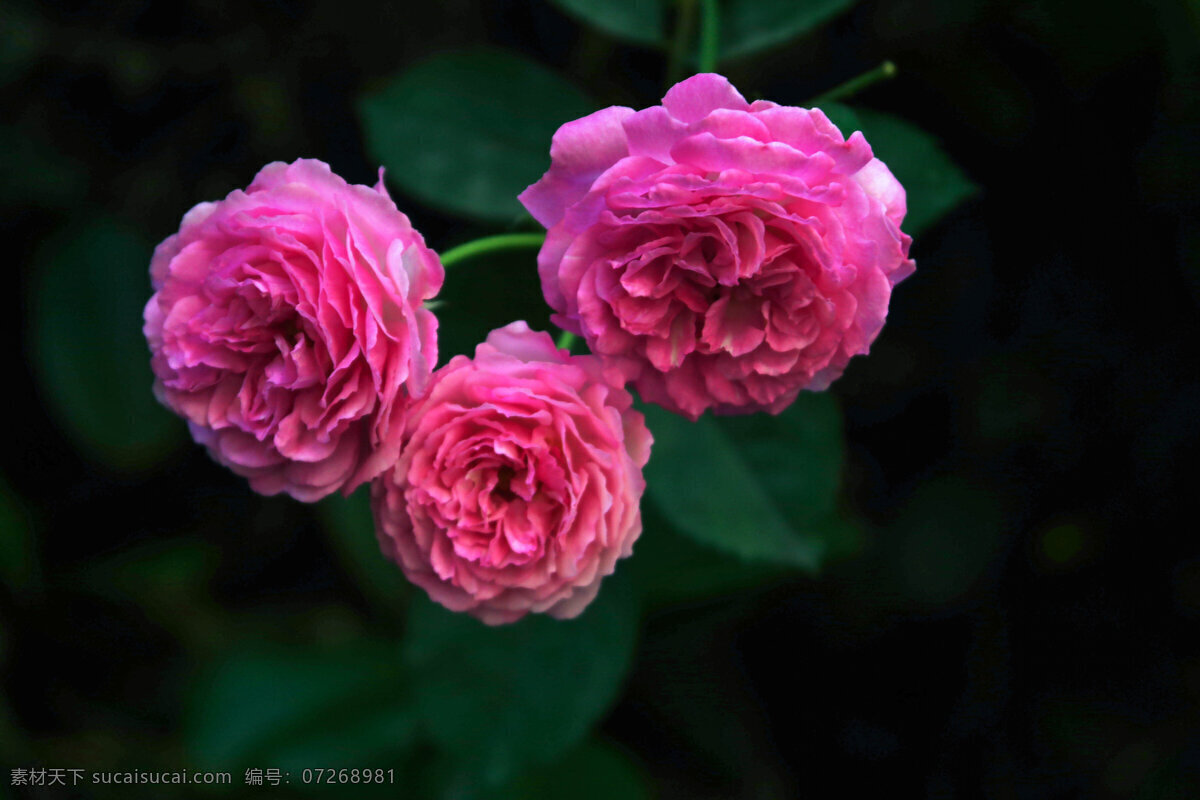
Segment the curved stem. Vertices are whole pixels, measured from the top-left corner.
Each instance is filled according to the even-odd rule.
[[[564,349],[569,352],[576,339],[576,335],[573,333],[565,330],[559,337],[556,343],[556,347],[561,350]]]
[[[698,72],[703,73],[714,72],[718,63],[720,18],[717,0],[700,0],[701,19],[700,24],[700,41],[698,59]]]
[[[533,248],[540,247],[545,238],[545,233],[510,233],[488,236],[473,240],[457,246],[447,251],[440,256],[443,267],[448,268],[461,261],[486,253],[497,251],[522,248]]]
[[[813,105],[818,107],[819,103],[837,101],[852,96],[874,84],[880,81],[892,78],[898,72],[895,63],[889,60],[883,62],[876,68],[851,79],[814,99]]]

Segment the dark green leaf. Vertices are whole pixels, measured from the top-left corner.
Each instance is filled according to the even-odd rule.
[[[662,0],[550,0],[556,5],[573,17],[617,38],[644,45],[660,45],[666,37],[667,4]]]
[[[721,59],[741,57],[780,44],[808,33],[854,5],[856,0],[727,0],[721,4],[721,46],[720,55]]]
[[[651,794],[646,777],[626,755],[614,746],[598,740],[592,740],[570,752],[565,757],[550,765],[530,770],[502,789],[481,795],[488,800],[527,800],[531,798],[551,798],[564,796],[563,787],[571,787],[569,794],[572,800],[648,800]]]
[[[699,543],[674,529],[653,504],[645,501],[642,506],[644,529],[636,544],[627,569],[645,605],[652,609],[712,599],[745,591],[786,574],[786,570],[777,565],[760,562],[748,563],[738,558],[730,558],[725,552]]]
[[[196,684],[191,717],[186,729],[188,745],[198,767],[205,769],[235,769],[241,767],[275,767],[297,771],[306,767],[376,767],[404,752],[414,741],[417,723],[409,705],[409,685],[397,647],[386,643],[357,642],[332,652],[315,652],[309,647],[254,646],[234,651]]]
[[[511,54],[489,50],[475,50],[438,56],[415,66],[364,96],[359,104],[370,154],[388,167],[388,177],[421,200],[446,211],[495,222],[509,222],[524,213],[515,197],[548,169],[551,137],[561,124],[593,112],[597,106],[566,80],[537,64]]]
[[[120,469],[140,469],[154,464],[178,442],[184,426],[154,400],[147,345],[141,332],[143,308],[150,295],[148,271],[151,250],[138,236],[114,222],[103,218],[63,230],[46,244],[35,261],[31,305],[32,360],[45,397],[67,431],[92,455]]]
[[[676,528],[702,543],[730,552],[747,560],[786,564],[812,570],[818,566],[824,549],[819,539],[804,535],[787,520],[782,504],[767,491],[765,477],[757,473],[747,456],[712,417],[702,417],[696,424],[653,405],[645,408],[647,423],[655,439],[651,459],[645,471],[649,498]],[[803,455],[796,454],[797,463],[804,467]]]
[[[419,686],[415,699],[424,725],[440,748],[486,783],[495,785],[513,777],[523,766],[550,762],[579,742],[614,702],[631,661],[636,629],[636,607],[626,581],[619,575],[606,578],[598,598],[575,620],[558,620],[542,615],[530,615],[511,625],[489,628],[468,615],[449,612],[424,599],[413,603],[406,643],[408,661]]]
[[[908,213],[902,226],[903,231],[914,236],[927,229],[973,194],[978,189],[940,148],[936,139],[909,122],[884,113],[860,108],[850,110],[836,104],[829,104],[824,109],[847,136],[856,128],[863,132],[877,157],[885,163],[905,188],[907,195]],[[847,130],[839,120],[856,120],[857,125]]]
[[[717,418],[717,424],[751,467],[764,488],[791,525],[801,530],[827,517],[833,510],[839,485],[844,454],[841,417],[834,397],[828,393],[803,392],[790,407],[777,416],[762,413],[743,416]]]
[[[371,599],[387,608],[400,610],[405,605],[409,586],[398,566],[383,555],[375,534],[368,490],[362,489],[349,498],[331,496],[320,502],[319,508],[330,542],[347,570]]]

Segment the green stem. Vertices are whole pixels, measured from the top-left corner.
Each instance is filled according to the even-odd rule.
[[[700,0],[701,19],[700,26],[700,43],[698,59],[698,72],[703,73],[715,72],[718,60],[720,20],[717,0]]]
[[[570,352],[572,346],[576,339],[576,335],[573,333],[565,330],[559,337],[555,346],[560,350],[564,349]]]
[[[893,77],[897,71],[897,67],[891,60],[883,62],[877,67],[852,79],[817,97],[813,102],[814,107],[823,103],[837,101],[852,96],[876,83]]]
[[[677,0],[678,10],[674,35],[669,57],[667,73],[667,86],[672,86],[683,78],[684,67],[688,57],[688,53],[693,34],[696,0]]]
[[[473,240],[457,246],[440,255],[443,266],[448,268],[461,261],[466,260],[485,253],[511,249],[540,247],[545,238],[545,233],[511,233],[488,236]]]

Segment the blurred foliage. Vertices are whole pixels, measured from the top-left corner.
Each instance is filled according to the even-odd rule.
[[[396,567],[381,552],[375,533],[368,490],[364,488],[347,498],[335,495],[324,499],[318,506],[332,549],[341,559],[345,568],[354,578],[356,583],[373,603],[384,613],[396,613],[402,610],[411,591],[410,586]]]
[[[739,59],[770,48],[779,46],[813,31],[840,13],[854,6],[856,0],[721,0],[716,4],[720,35],[719,59]],[[636,44],[667,48],[670,37],[667,31],[678,23],[678,19],[696,14],[697,0],[603,0],[594,3],[583,0],[551,0],[569,15],[614,37]]]
[[[636,556],[620,567],[628,571],[637,589],[641,601],[649,611],[726,597],[778,580],[789,573],[790,567],[777,562],[730,559],[720,548],[708,546],[675,529],[647,498],[642,507],[643,531],[635,546]]]
[[[529,798],[552,798],[568,794],[576,800],[609,800],[614,797],[623,800],[650,800],[652,794],[641,771],[626,755],[611,745],[596,741],[590,741],[568,753],[551,766],[529,771],[500,790],[493,792],[483,792],[481,800],[525,800]]]
[[[137,233],[111,219],[99,217],[72,225],[43,245],[37,259],[30,301],[31,356],[45,396],[68,430],[91,455],[118,469],[135,470],[150,468],[180,442],[182,424],[158,404],[150,390],[152,383],[148,351],[141,330],[143,308],[149,293],[148,267],[151,250]]]
[[[884,162],[905,188],[908,211],[902,225],[903,232],[917,237],[976,192],[978,188],[942,151],[935,138],[912,124],[891,115],[862,108],[852,108],[839,103],[825,103],[820,106],[847,137],[854,131],[862,131],[876,156]]]
[[[961,170],[946,156],[934,138],[911,123],[889,115],[864,109],[857,109],[863,132],[872,146],[876,156],[885,162],[905,188],[908,200],[908,211],[902,228],[916,237],[968,199],[977,189]]]
[[[577,20],[593,26],[617,38],[637,44],[659,46],[665,42],[667,33],[667,3],[662,0],[552,0],[552,2]]]
[[[720,4],[721,38],[720,59],[741,58],[771,47],[779,46],[793,39],[809,33],[839,14],[854,6],[857,0],[805,0],[801,3],[794,0],[725,0]]]
[[[502,223],[520,219],[525,213],[515,197],[546,170],[549,140],[560,124],[595,111],[595,104],[564,78],[515,54],[491,50],[473,50],[434,57],[409,69],[363,97],[361,107],[369,151],[387,167],[392,180],[419,199],[452,213]]]
[[[336,649],[321,652],[310,645],[286,647],[249,643],[228,653],[197,682],[190,718],[185,724],[190,752],[201,769],[218,770],[269,766],[293,773],[297,782],[303,768],[362,768],[392,762],[413,743],[418,725],[411,703],[412,684],[398,660],[396,643],[358,640]]]
[[[52,208],[67,207],[85,192],[87,180],[83,167],[73,159],[58,152],[42,140],[13,125],[0,125],[0,205],[34,204]]]
[[[677,529],[709,545],[751,561],[777,562],[815,571],[828,549],[822,535],[824,519],[832,512],[842,461],[842,443],[839,418],[832,397],[826,394],[804,394],[783,414],[721,419],[703,417],[694,424],[656,406],[643,407],[656,444],[646,472],[648,498]]]
[[[881,546],[894,570],[895,585],[900,595],[919,605],[941,608],[960,601],[984,582],[1004,547],[1003,516],[994,496],[959,478],[930,479],[922,484],[902,508],[887,532],[888,541]]]
[[[530,615],[511,625],[489,627],[466,615],[453,613],[423,598],[414,602],[404,640],[406,661],[420,689],[415,694],[415,704],[425,730],[459,767],[485,784],[496,785],[514,776],[523,765],[549,763],[583,739],[590,727],[600,720],[615,700],[631,662],[637,626],[637,609],[629,584],[619,576],[606,579],[599,597],[576,619],[566,623],[543,615]]]

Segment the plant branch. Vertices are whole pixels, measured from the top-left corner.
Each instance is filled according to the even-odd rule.
[[[850,97],[878,82],[892,78],[898,72],[895,63],[889,60],[883,62],[879,66],[848,81],[817,97],[813,102],[813,106],[818,106],[822,103],[837,101]]]
[[[490,252],[522,248],[533,248],[540,247],[546,237],[544,233],[509,233],[488,236],[473,240],[457,246],[441,254],[440,258],[444,267],[448,268],[459,262]]]

